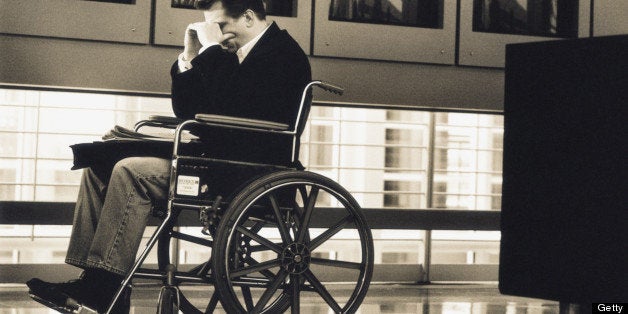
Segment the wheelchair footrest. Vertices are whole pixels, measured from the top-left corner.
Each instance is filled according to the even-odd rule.
[[[74,304],[70,304],[70,308],[74,310],[73,311],[72,313],[81,314],[98,314],[98,312],[96,310],[92,309],[91,308],[77,303],[72,303]],[[69,299],[73,301],[75,300]]]
[[[33,294],[29,294],[32,299],[52,309],[61,313],[68,314],[98,314],[97,311],[86,306],[80,304],[75,300],[69,297],[65,305],[62,306],[49,301],[39,297]]]

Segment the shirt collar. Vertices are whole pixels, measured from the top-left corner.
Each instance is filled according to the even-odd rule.
[[[255,45],[265,33],[268,29],[270,27],[270,23],[263,31],[250,41],[238,49],[236,52],[240,65],[248,55],[252,49]]]

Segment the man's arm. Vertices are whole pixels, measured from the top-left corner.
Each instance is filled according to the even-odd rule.
[[[208,108],[216,97],[221,77],[225,75],[230,67],[230,59],[222,49],[221,43],[233,38],[233,34],[223,35],[218,24],[211,22],[199,22],[188,25],[184,39],[184,50],[171,68],[172,84],[172,104],[174,113],[178,117],[186,119],[193,118],[196,113],[207,112]]]
[[[196,113],[211,112],[211,107],[223,101],[225,79],[233,70],[237,65],[237,58],[233,55],[223,50],[220,46],[216,45],[208,48],[192,60],[190,69],[180,73],[179,70],[178,62],[174,63],[171,69],[172,83],[172,105],[175,115],[180,118],[187,119],[192,119]]]
[[[238,105],[240,112],[234,112],[230,115],[238,115],[258,119],[273,121],[293,125],[303,89],[311,79],[311,71],[307,57],[293,40],[286,35],[274,35],[272,43],[266,42],[263,50],[259,50],[246,58],[253,58],[244,61],[240,70],[240,78],[238,82],[234,82],[233,86],[238,89],[232,93],[232,102]]]

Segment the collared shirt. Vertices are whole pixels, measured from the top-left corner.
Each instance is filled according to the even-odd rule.
[[[191,60],[186,60],[184,59],[184,55],[182,52],[178,57],[178,63],[179,73],[185,72],[186,71],[192,68]],[[205,46],[202,46],[199,50],[199,55],[203,52],[208,48],[220,44],[216,42],[212,42]]]
[[[257,42],[259,41],[269,28],[270,24],[254,38],[244,45],[237,50],[236,52],[240,65],[248,55]],[[191,60],[184,60],[182,52],[178,58],[178,65],[180,73],[184,72],[192,68]],[[215,45],[218,45],[218,43],[211,43],[209,45],[203,46],[199,51],[199,55],[208,48]]]
[[[252,49],[260,39],[266,32],[270,26],[270,23],[263,31],[254,38],[247,43],[241,47],[240,47],[236,53],[238,57],[240,65],[248,55]]]

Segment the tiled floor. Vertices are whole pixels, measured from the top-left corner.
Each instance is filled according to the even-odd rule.
[[[470,314],[496,313],[518,314],[516,313],[541,314],[559,313],[559,306],[558,302],[501,295],[495,284],[441,284],[419,285],[385,284],[373,284],[358,313],[402,313],[406,314],[425,313]],[[26,287],[21,285],[0,285],[0,314],[25,314],[56,313],[29,299]],[[131,313],[155,313],[157,296],[159,290],[156,286],[134,287]],[[322,305],[323,301],[319,298],[305,296],[302,300],[301,313],[307,314],[314,313],[331,313],[326,307]],[[192,303],[203,302],[207,291],[193,291],[186,294],[192,297]],[[330,287],[331,292],[343,293],[345,287],[339,285]]]

